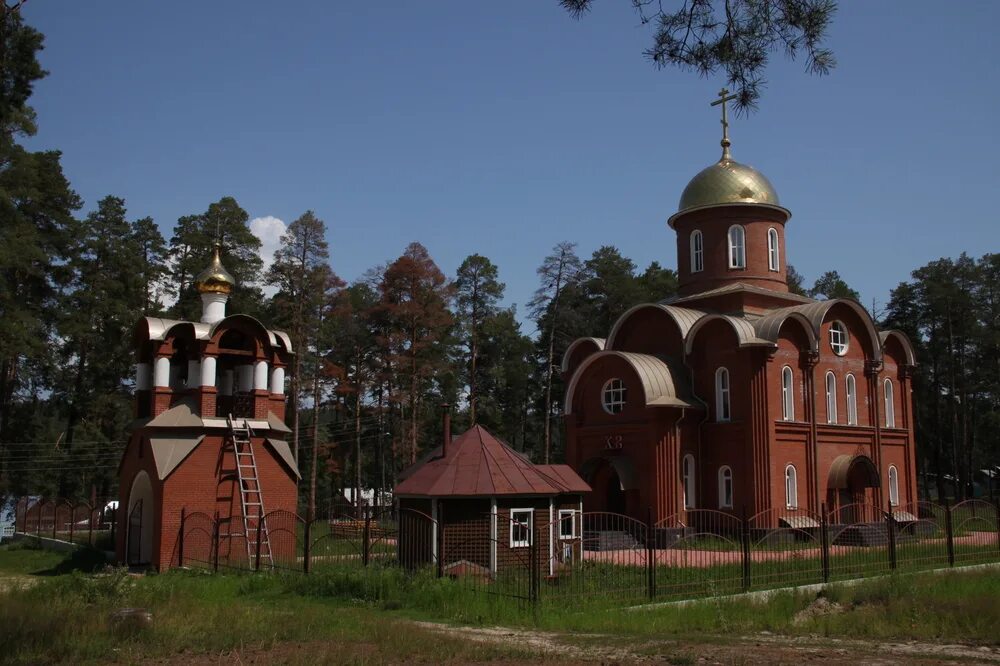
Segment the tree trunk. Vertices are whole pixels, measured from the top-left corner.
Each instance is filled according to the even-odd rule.
[[[361,400],[362,388],[360,375],[361,373],[361,354],[360,347],[356,347],[356,353],[355,380],[356,393],[355,416],[355,454],[354,458],[355,472],[355,482],[359,493],[362,486],[362,469],[361,446]]]
[[[316,492],[319,442],[319,427],[320,393],[319,373],[317,372],[313,380],[313,404],[312,441],[312,447],[310,481],[309,506],[308,514],[310,522],[315,519],[316,505]]]
[[[551,446],[551,438],[552,386],[554,355],[554,339],[556,323],[558,318],[559,299],[561,290],[565,261],[565,251],[561,251],[555,286],[555,292],[553,297],[548,338],[548,349],[546,373],[546,391],[544,437],[544,464],[550,464]]]

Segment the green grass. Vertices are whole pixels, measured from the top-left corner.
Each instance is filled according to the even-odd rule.
[[[436,578],[432,569],[410,573],[393,566],[333,566],[308,576],[299,573],[243,574],[179,571],[134,578],[122,569],[101,570],[97,552],[82,550],[68,556],[18,545],[0,547],[0,577],[31,577],[36,583],[27,587],[0,587],[0,643],[5,663],[138,661],[182,654],[239,654],[241,658],[304,664],[324,657],[328,663],[393,662],[459,663],[499,659],[537,659],[513,648],[487,646],[431,633],[407,621],[417,619],[480,625],[526,626],[555,632],[610,635],[601,638],[627,646],[636,640],[716,640],[763,631],[858,638],[999,643],[1000,571],[952,572],[936,575],[892,575],[852,586],[833,583],[825,593],[847,610],[796,625],[794,615],[812,602],[816,595],[781,591],[766,601],[712,599],[688,605],[626,610],[612,585],[615,572],[606,565],[591,567],[582,582],[588,594],[561,597],[542,580],[542,603],[536,607],[517,599],[486,593],[506,585],[508,592],[523,584],[515,577],[490,585]],[[151,627],[124,626],[113,621],[112,612],[125,607],[148,608],[154,616]],[[700,583],[707,594],[733,591],[706,578]],[[645,603],[641,581],[628,580],[641,591],[631,601]]]

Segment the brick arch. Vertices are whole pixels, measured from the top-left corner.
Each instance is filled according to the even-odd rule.
[[[632,307],[618,318],[611,331],[605,348],[610,350],[627,351],[643,353],[681,355],[686,337],[691,329],[705,314],[701,311],[655,303],[646,303]]]
[[[575,340],[569,345],[563,355],[561,363],[561,371],[564,376],[573,374],[582,362],[589,356],[605,349],[605,340],[601,338],[588,337]]]
[[[580,385],[588,375],[590,368],[599,360],[612,358],[622,361],[637,381],[642,393],[642,404],[649,406],[657,405],[685,407],[692,406],[679,396],[678,385],[670,368],[663,360],[649,355],[615,351],[603,351],[588,356],[574,373],[567,387],[564,405],[564,415],[574,414],[574,404],[578,395]]]
[[[740,348],[757,346],[775,348],[775,343],[757,337],[754,327],[747,320],[737,317],[728,315],[712,314],[700,318],[689,331],[685,344],[685,354],[688,355],[692,353],[699,332],[713,322],[719,321],[725,322],[735,335],[736,345]]]

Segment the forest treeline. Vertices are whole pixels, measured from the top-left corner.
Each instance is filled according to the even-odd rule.
[[[471,253],[452,275],[446,275],[418,241],[398,249],[401,253],[347,282],[330,266],[327,224],[308,210],[289,224],[271,263],[265,269],[260,240],[250,231],[249,214],[227,195],[198,212],[159,224],[173,228],[168,238],[154,219],[130,216],[124,199],[109,194],[88,211],[63,174],[58,151],[30,151],[21,142],[36,131],[29,101],[32,84],[44,75],[35,57],[43,38],[16,14],[4,9],[0,123],[0,494],[106,495],[115,490],[118,462],[133,414],[133,328],[141,315],[198,320],[201,307],[192,279],[208,262],[216,239],[223,243],[223,262],[239,283],[226,310],[250,315],[289,334],[296,352],[289,374],[289,422],[304,481],[300,486],[303,504],[331,502],[344,486],[391,488],[396,473],[440,442],[440,405],[451,404],[456,431],[479,422],[538,462],[563,459],[561,410],[564,385],[557,369],[564,349],[579,336],[605,337],[616,319],[635,303],[665,300],[676,293],[676,272],[655,262],[642,269],[612,245],[580,257],[573,242],[560,243],[539,261],[537,292],[521,313],[505,305],[503,275],[486,255]],[[920,365],[914,382],[920,469],[946,493],[966,493],[977,471],[1000,458],[1000,315],[1000,254],[940,260],[918,269],[892,292],[883,324],[907,331],[917,347]],[[789,267],[792,290],[819,298],[859,296],[832,270],[806,288],[802,276]]]

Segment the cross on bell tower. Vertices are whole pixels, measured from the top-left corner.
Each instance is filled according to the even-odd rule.
[[[720,143],[723,149],[723,154],[721,160],[731,160],[730,149],[731,143],[728,134],[728,116],[726,103],[739,97],[735,94],[730,94],[727,88],[722,88],[719,93],[719,99],[711,102],[711,106],[722,106],[722,117],[721,122],[723,129],[723,137]]]

